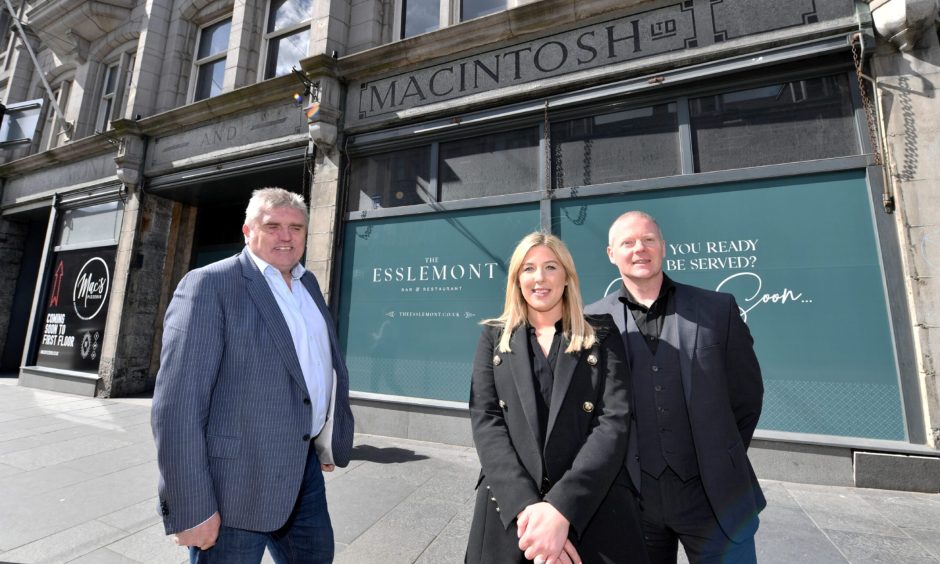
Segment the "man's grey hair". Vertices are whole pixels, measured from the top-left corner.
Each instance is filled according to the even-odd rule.
[[[647,220],[653,223],[656,227],[659,233],[660,239],[663,239],[662,229],[655,218],[646,212],[639,210],[632,210],[624,213],[619,216],[611,223],[608,234],[608,238],[609,244],[612,244],[612,238],[614,227],[622,221],[630,217],[639,217]]]
[[[303,213],[305,225],[309,223],[308,210],[302,196],[279,187],[266,187],[254,190],[245,212],[245,224],[250,225],[265,212],[274,208],[293,208]]]

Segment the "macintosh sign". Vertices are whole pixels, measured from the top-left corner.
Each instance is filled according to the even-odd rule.
[[[773,0],[686,0],[620,18],[440,64],[372,81],[353,81],[349,90],[349,106],[358,120],[392,116],[399,111],[506,87],[609,65],[692,48],[700,48],[763,32],[854,17],[853,0],[797,0],[785,2]]]

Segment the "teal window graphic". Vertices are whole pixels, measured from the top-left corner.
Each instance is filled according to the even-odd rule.
[[[481,331],[480,320],[498,315],[503,305],[507,262],[513,247],[524,235],[539,228],[538,205],[530,205],[384,219],[346,225],[339,320],[340,336],[350,373],[350,388],[355,391],[461,402],[468,401],[472,359]]]
[[[628,194],[553,201],[552,228],[568,244],[576,261],[586,304],[618,289],[618,272],[606,256],[607,230],[613,219],[626,210],[641,209],[659,219],[667,244],[666,272],[677,281],[734,294],[753,336],[764,375],[765,401],[759,429],[895,440],[906,439],[898,373],[869,191],[863,170]],[[468,399],[472,357],[480,332],[479,321],[502,311],[507,261],[517,240],[540,226],[537,204],[352,222],[346,225],[339,322],[353,391],[462,402]]]
[[[870,194],[863,171],[746,182],[560,202],[553,209],[553,224],[576,258],[586,304],[618,288],[618,272],[606,256],[607,228],[619,214],[635,208],[657,217],[668,245],[664,270],[676,281],[733,294],[752,333],[766,388],[760,429],[829,435],[901,440],[906,438],[896,360],[874,227]]]

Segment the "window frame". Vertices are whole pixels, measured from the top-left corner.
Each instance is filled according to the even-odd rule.
[[[58,122],[54,105],[49,101],[46,105],[41,129],[37,153],[48,151],[64,145],[68,138],[58,141],[61,137],[66,135],[63,125]],[[66,112],[74,78],[61,78],[52,88],[52,92],[58,105],[62,112]],[[47,95],[43,89],[42,97],[48,101]]]
[[[312,32],[314,16],[313,12],[316,8],[316,0],[311,3],[311,12],[308,19],[298,22],[283,28],[268,32],[271,14],[271,4],[272,0],[267,0],[265,14],[263,19],[262,36],[262,43],[263,47],[259,58],[260,66],[260,80],[268,80],[282,75],[276,75],[276,64],[273,76],[267,76],[268,72],[268,57],[271,47],[272,42],[280,39],[284,39],[306,28],[308,32]],[[309,35],[308,37],[308,53],[309,51]]]
[[[104,65],[104,74],[100,83],[100,93],[95,125],[95,133],[101,133],[110,129],[110,125],[114,111],[114,105],[120,72],[120,62],[114,62],[109,64]],[[110,92],[107,91],[108,84],[112,76],[114,76],[114,89]]]
[[[196,99],[196,91],[198,86],[199,72],[202,68],[210,64],[220,61],[227,61],[232,39],[231,28],[234,18],[232,12],[209,21],[199,26],[192,52],[192,65],[189,89],[187,96],[188,100],[192,103],[211,98],[217,96],[210,95],[203,98]],[[228,41],[225,50],[207,56],[201,59],[197,57],[203,36],[205,30],[228,19],[230,27],[229,30]],[[222,89],[219,94],[224,93],[224,83]]]
[[[701,83],[679,84],[668,90],[630,92],[584,100],[578,91],[569,94],[578,103],[560,104],[548,110],[550,123],[667,103],[676,103],[679,123],[678,136],[681,173],[671,176],[617,181],[587,186],[552,188],[546,161],[544,99],[490,109],[464,115],[459,123],[445,119],[404,126],[389,130],[363,133],[352,137],[348,147],[350,159],[407,147],[430,144],[436,160],[438,144],[447,140],[467,138],[538,124],[541,141],[538,190],[533,193],[506,194],[461,200],[452,200],[372,210],[350,210],[344,201],[343,216],[347,221],[440,212],[447,210],[489,207],[538,200],[550,203],[552,199],[626,193],[641,190],[652,190],[705,185],[717,182],[801,174],[870,166],[874,162],[866,131],[867,127],[850,60],[843,58],[827,58],[818,64],[808,65],[801,61],[758,72],[746,69],[729,79],[703,87]],[[841,74],[847,74],[859,153],[842,157],[832,157],[706,172],[695,172],[689,113],[689,99],[763,86]],[[437,163],[432,159],[432,179],[439,184]],[[433,187],[440,193],[439,185]]]
[[[405,23],[405,10],[407,0],[395,0],[394,9],[393,33],[396,41],[407,39],[421,35],[422,33],[406,36],[404,27]],[[459,0],[438,0],[439,10],[438,26],[434,29],[423,33],[431,33],[442,29],[451,25],[451,14],[455,12],[455,7],[459,2]]]
[[[405,9],[407,0],[394,0],[393,35],[395,41],[403,40],[440,30],[463,22],[485,17],[508,10],[511,2],[507,0],[502,9],[491,13],[464,20],[460,16],[463,5],[463,0],[438,0],[439,4],[439,20],[437,28],[422,33],[406,36],[404,27],[405,23]]]
[[[617,82],[530,99],[519,103],[496,105],[487,109],[459,114],[459,122],[451,115],[434,114],[417,123],[390,126],[355,133],[346,140],[350,158],[439,140],[441,135],[470,137],[482,131],[502,129],[521,116],[542,121],[548,102],[548,118],[554,121],[672,101],[678,102],[683,171],[676,176],[558,189],[529,197],[499,196],[462,201],[353,212],[341,208],[342,234],[349,225],[368,223],[377,219],[414,217],[458,210],[483,209],[535,201],[541,202],[542,229],[550,229],[552,201],[614,195],[628,200],[634,193],[648,193],[679,188],[693,190],[741,180],[775,179],[838,171],[864,170],[872,202],[871,211],[885,285],[892,290],[885,293],[897,363],[904,422],[911,443],[922,441],[925,434],[918,393],[919,379],[913,367],[914,349],[905,294],[896,290],[904,285],[894,216],[880,212],[878,203],[885,189],[884,164],[876,164],[865,115],[845,36],[834,36],[813,42],[768,52],[748,53],[744,57],[712,62],[664,73],[670,86],[648,83],[649,76],[638,76]],[[780,83],[836,74],[847,74],[858,154],[707,172],[693,172],[688,110],[688,99]],[[758,430],[759,438],[808,442],[826,445],[861,447],[885,441]],[[341,267],[334,272],[333,280],[340,302],[349,290],[341,285]],[[434,401],[408,397],[401,401],[417,405]]]
[[[132,49],[121,53],[115,59],[111,59],[103,63],[104,72],[99,83],[98,105],[95,120],[95,133],[102,133],[111,129],[111,122],[125,116],[136,59],[136,51]],[[116,72],[114,87],[112,93],[106,93],[105,89],[112,69]],[[106,101],[110,101],[110,107],[106,114],[102,114],[103,106]]]
[[[737,112],[742,114],[740,120],[746,122],[746,127],[736,131],[745,136],[747,126],[768,131],[772,129],[771,122],[755,123],[748,120],[756,114],[765,117],[782,112],[791,116],[803,109],[799,105],[805,103],[809,105],[824,99],[828,107],[834,102],[847,105],[845,114],[820,116],[827,120],[844,120],[849,123],[855,121],[855,135],[851,142],[855,147],[847,154],[825,156],[819,153],[812,160],[839,158],[862,154],[866,148],[861,140],[857,117],[859,106],[855,81],[852,76],[842,72],[821,72],[817,74],[795,77],[786,77],[756,85],[748,85],[688,96],[688,126],[690,130],[691,152],[697,174],[730,170],[722,167],[712,168],[710,162],[719,158],[719,154],[710,149],[723,143],[709,143],[706,151],[702,152],[700,136],[709,136],[709,129],[704,127],[710,119],[726,120],[730,114]],[[782,104],[762,108],[758,111],[742,106],[736,95],[746,95],[751,92],[782,86],[776,98],[780,97],[786,91],[793,92],[794,88],[800,89],[804,95]],[[817,85],[826,88],[830,86],[836,91],[842,86],[848,96],[808,97],[804,91],[816,81],[820,81]],[[792,134],[794,125],[799,129],[807,120],[792,119],[773,127],[774,144],[778,143],[788,134]],[[734,168],[753,168],[767,165],[758,163],[747,163],[741,158]],[[702,106],[702,102],[714,98],[715,106],[710,112]],[[830,78],[834,79],[830,84],[822,80]],[[783,162],[803,162],[798,159]],[[767,155],[775,154],[768,150]],[[732,138],[725,138],[728,143]]]

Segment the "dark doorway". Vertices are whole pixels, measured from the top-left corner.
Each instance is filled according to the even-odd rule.
[[[6,339],[0,359],[0,373],[15,373],[19,369],[23,353],[33,296],[36,286],[48,222],[47,211],[27,220],[27,232],[18,276],[14,291]]]
[[[245,209],[253,190],[268,186],[277,186],[298,193],[303,193],[304,177],[303,162],[298,162],[285,166],[241,173],[237,175],[223,175],[219,178],[205,180],[174,189],[161,195],[190,203],[198,206],[194,231],[190,268],[197,268],[237,254],[244,246],[242,231]]]
[[[237,254],[244,247],[244,238],[241,231],[244,220],[244,212],[248,202],[247,197],[245,200],[227,204],[203,205],[199,207],[194,234],[190,268],[197,268]]]

